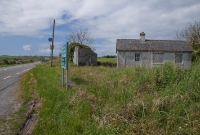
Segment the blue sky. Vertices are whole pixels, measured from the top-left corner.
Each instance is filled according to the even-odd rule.
[[[88,29],[95,40],[94,46],[96,46],[96,52],[98,56],[105,55],[116,55],[115,51],[116,39],[129,38],[139,39],[139,33],[144,31],[146,34],[146,38],[151,39],[167,39],[174,40],[176,31],[184,29],[187,25],[195,20],[200,20],[200,0],[117,0],[113,1],[109,0],[25,0],[0,0],[0,55],[16,55],[14,56],[23,55],[50,55],[50,52],[48,38],[52,36],[52,31],[53,19],[56,19],[55,34],[55,47],[54,54],[58,56],[60,50],[60,46],[67,41],[67,37],[70,31],[75,31],[81,29]]]

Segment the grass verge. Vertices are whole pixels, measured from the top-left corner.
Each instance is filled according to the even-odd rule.
[[[157,67],[149,69],[145,68],[140,68],[122,69],[101,67],[78,67],[70,65],[69,70],[69,79],[76,84],[76,88],[70,89],[67,92],[61,85],[61,71],[60,64],[54,64],[53,68],[49,67],[49,64],[42,64],[31,70],[27,76],[33,75],[33,76],[37,82],[36,88],[43,102],[43,104],[38,117],[38,123],[34,132],[35,135],[40,134],[47,135],[52,134],[56,135],[63,134],[81,134],[85,135],[92,134],[147,134],[200,134],[200,96],[199,92],[200,84],[200,67],[198,63],[194,64],[191,69],[179,69],[168,63],[161,67]],[[32,90],[28,90],[26,95],[30,95]],[[28,77],[26,81],[30,81],[30,77]],[[27,96],[27,100],[31,97]]]

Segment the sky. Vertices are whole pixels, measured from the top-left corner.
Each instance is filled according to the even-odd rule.
[[[52,37],[53,20],[55,19],[55,24],[54,55],[58,56],[61,49],[60,48],[63,44],[67,42],[67,37],[70,32],[82,29],[87,29],[95,41],[93,45],[96,49],[97,56],[108,55],[116,55],[116,39],[140,39],[139,35],[141,32],[145,32],[145,38],[150,39],[171,40],[175,40],[177,30],[181,30],[187,27],[191,23],[196,20],[200,20],[200,0],[0,0],[0,55],[25,56],[50,56],[50,43],[47,39]]]

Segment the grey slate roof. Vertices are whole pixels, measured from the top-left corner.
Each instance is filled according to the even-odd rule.
[[[170,40],[150,40],[146,39],[145,42],[140,40],[141,39],[117,39],[116,46],[116,51],[149,51],[158,51],[175,52],[191,52],[193,51],[191,47],[184,41]]]

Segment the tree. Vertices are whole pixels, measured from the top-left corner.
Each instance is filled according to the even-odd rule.
[[[94,45],[94,40],[90,33],[89,34],[88,29],[81,29],[77,31],[71,31],[68,36],[67,39],[70,43],[71,42],[87,45],[88,46],[94,51],[96,50],[96,47]]]
[[[184,29],[180,31],[177,31],[176,34],[176,39],[179,40],[186,40],[189,45],[195,50],[199,50],[200,48],[200,21],[194,21],[193,23],[189,23],[188,27],[187,27]]]

